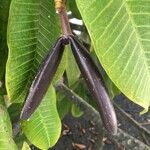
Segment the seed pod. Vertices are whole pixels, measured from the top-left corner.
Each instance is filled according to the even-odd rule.
[[[100,114],[105,127],[111,134],[116,134],[117,132],[117,121],[115,112],[112,104],[108,95],[105,87],[103,81],[102,83],[102,78],[100,73],[98,70],[98,69],[91,58],[89,53],[86,49],[79,41],[75,36],[70,36],[71,47],[75,58],[82,75],[83,75],[84,78],[91,93],[94,97],[97,103],[99,112]]]
[[[24,120],[29,118],[33,113],[39,105],[47,90],[55,74],[62,57],[64,49],[64,40],[62,36],[61,38],[59,38],[54,46],[50,51],[50,53],[48,54],[40,67],[38,72],[33,81],[28,94],[23,108],[21,114],[20,118]]]

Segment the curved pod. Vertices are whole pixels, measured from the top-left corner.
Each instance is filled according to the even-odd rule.
[[[47,55],[39,69],[37,74],[34,79],[30,88],[23,108],[21,114],[20,119],[22,119],[24,120],[29,118],[34,112],[39,105],[47,90],[55,74],[62,57],[64,49],[64,41],[63,37],[60,37],[57,41],[54,46],[50,51],[48,55]]]
[[[102,80],[101,74],[99,73],[98,69],[91,58],[89,53],[86,49],[79,41],[75,36],[70,36],[71,46],[73,53],[79,68],[84,78],[91,93],[94,96],[98,106],[99,112],[100,114],[105,127],[111,134],[116,134],[117,132],[117,121],[115,112],[113,106],[107,93],[106,89]]]

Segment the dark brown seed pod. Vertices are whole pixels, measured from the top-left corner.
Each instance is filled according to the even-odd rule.
[[[20,119],[24,120],[29,118],[33,113],[39,105],[47,90],[55,74],[62,57],[64,49],[64,38],[62,37],[60,38],[59,38],[52,49],[51,49],[49,54],[48,54],[40,67],[38,72],[33,81],[26,99],[23,109],[22,108]]]
[[[102,83],[102,78],[100,73],[98,70],[98,69],[91,58],[89,53],[79,40],[74,36],[70,36],[71,46],[73,53],[79,68],[84,78],[91,93],[94,96],[98,106],[99,112],[100,114],[105,127],[111,134],[116,134],[117,132],[117,121],[115,112],[112,104],[108,95],[105,87],[103,81]]]

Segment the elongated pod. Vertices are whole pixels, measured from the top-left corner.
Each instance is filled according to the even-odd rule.
[[[64,40],[62,36],[61,38],[59,38],[54,46],[50,51],[50,52],[46,57],[39,69],[37,74],[34,79],[30,88],[23,108],[21,114],[20,119],[22,119],[24,120],[29,118],[33,113],[39,105],[47,90],[55,74],[62,57],[64,49]]]
[[[94,97],[97,103],[99,111],[100,114],[105,127],[111,134],[116,134],[117,132],[117,121],[115,112],[113,106],[107,93],[106,89],[102,80],[101,74],[99,73],[98,69],[91,58],[89,53],[86,49],[78,40],[75,36],[70,36],[71,46],[73,53],[79,68],[84,78],[91,93]]]

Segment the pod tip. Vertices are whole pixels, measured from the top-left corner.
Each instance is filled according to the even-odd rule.
[[[107,127],[109,126],[105,126],[106,129],[108,133],[112,135],[116,135],[117,134],[118,126],[117,128],[117,123],[113,123],[115,124],[111,124],[111,126]]]

